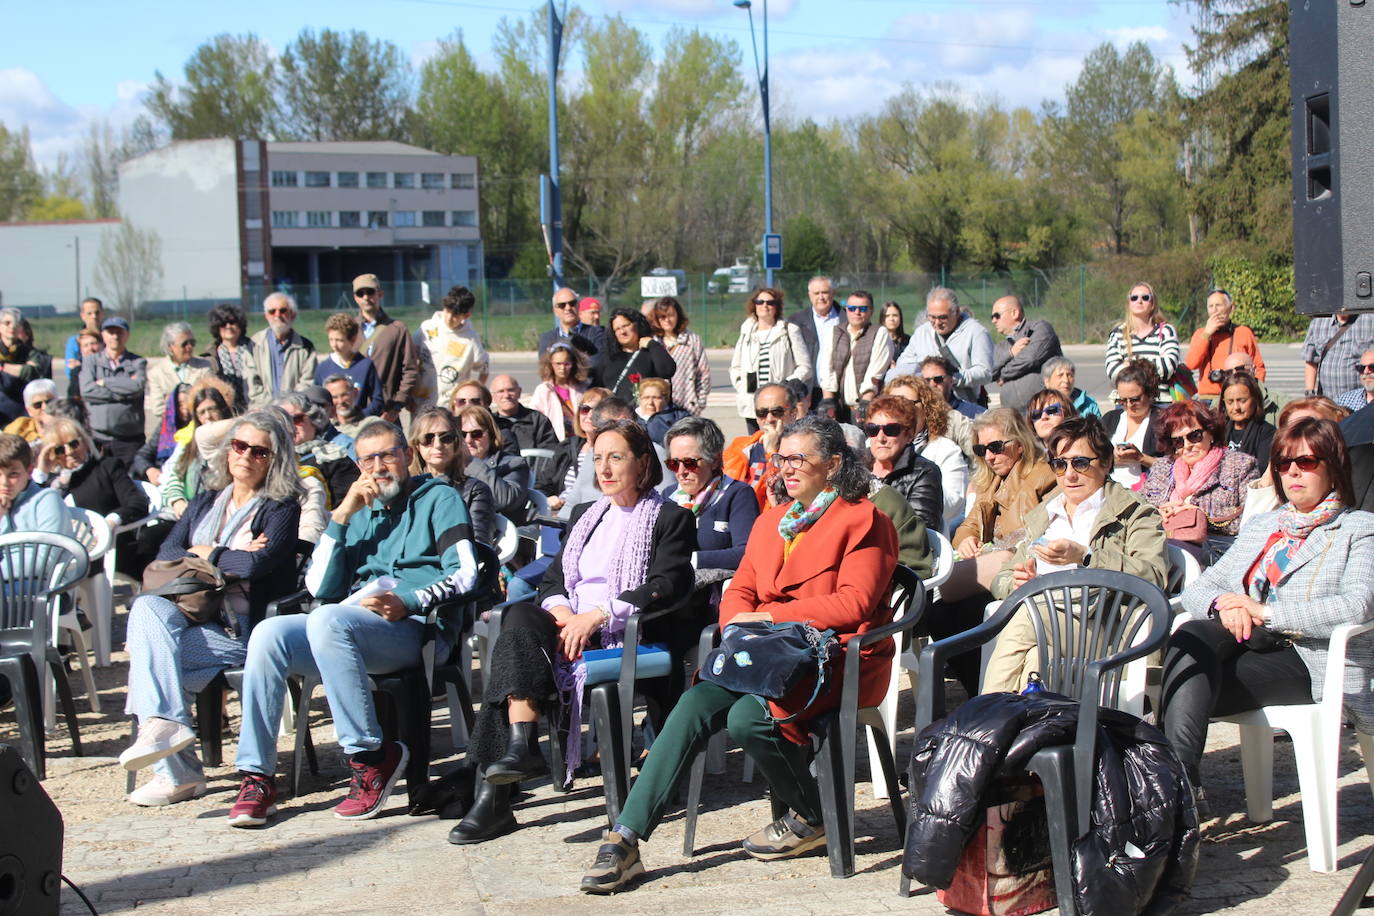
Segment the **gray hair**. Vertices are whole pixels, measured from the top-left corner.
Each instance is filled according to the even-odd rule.
[[[40,378],[30,382],[23,388],[23,398],[25,406],[30,406],[35,399],[43,395],[47,395],[51,398],[56,398],[58,388],[53,380]]]
[[[755,393],[755,403],[757,403],[758,396],[769,389],[777,389],[784,392],[789,410],[793,410],[797,407],[798,400],[797,396],[790,386],[782,382],[773,382],[761,386]]]
[[[808,290],[811,284],[820,281],[822,281],[830,285],[833,291],[834,285],[833,279],[827,275],[815,275],[810,278],[807,283]]]
[[[164,355],[170,357],[172,346],[178,336],[185,334],[193,338],[194,332],[190,324],[180,321],[167,323],[161,332],[160,347]]]
[[[400,427],[379,417],[371,417],[362,423],[354,437],[356,451],[356,443],[382,435],[391,435],[394,441],[393,445],[403,448],[409,448],[409,443]]]
[[[354,385],[352,378],[343,373],[335,373],[324,379],[322,387],[326,387],[330,384],[338,381],[342,381],[348,384],[351,389]]]
[[[687,416],[674,423],[665,434],[663,442],[666,451],[674,438],[687,436],[695,438],[702,459],[715,467],[719,468],[725,442],[723,433],[715,422],[707,418],[695,416]]]
[[[278,406],[291,406],[298,410],[305,415],[314,428],[317,439],[331,424],[328,415],[322,407],[302,392],[292,392],[278,398],[275,403]]]
[[[18,326],[24,320],[24,315],[20,309],[13,307],[0,308],[0,321],[7,320]]]
[[[933,303],[939,301],[947,302],[953,310],[958,310],[959,306],[957,295],[954,290],[941,286],[937,286],[930,291],[926,300],[927,308]]]
[[[272,452],[267,474],[258,492],[263,498],[284,502],[298,502],[305,494],[297,466],[291,423],[283,411],[273,408],[260,408],[251,411],[236,419],[227,433],[207,458],[206,487],[212,490],[219,490],[232,484],[228,469],[228,455],[232,441],[241,427],[248,426],[268,435],[272,443]]]
[[[280,291],[275,291],[266,296],[263,302],[264,313],[273,301],[282,302],[290,308],[294,314],[299,311],[296,301],[290,294]]]
[[[1076,372],[1075,364],[1068,358],[1064,356],[1055,356],[1046,361],[1043,365],[1041,371],[1042,379],[1048,382],[1053,376],[1057,372],[1062,369],[1067,369],[1072,372]]]
[[[811,436],[815,443],[819,458],[823,461],[828,461],[837,456],[841,458],[840,466],[830,481],[842,499],[852,502],[868,495],[871,475],[867,468],[847,442],[841,424],[831,419],[812,415],[808,415],[788,424],[782,431],[782,438],[804,435]]]

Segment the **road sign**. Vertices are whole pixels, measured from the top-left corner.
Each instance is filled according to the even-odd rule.
[[[781,234],[764,234],[763,240],[764,260],[764,267],[768,270],[781,270],[783,266],[783,255],[782,238]]]

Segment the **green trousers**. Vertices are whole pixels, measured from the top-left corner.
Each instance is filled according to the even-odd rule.
[[[770,786],[775,797],[809,824],[818,825],[822,819],[818,785],[809,768],[810,749],[788,741],[768,718],[763,704],[753,696],[735,693],[709,682],[700,682],[684,693],[669,715],[633,785],[618,821],[647,839],[661,819],[697,753],[704,749],[709,738],[723,726],[752,759]]]

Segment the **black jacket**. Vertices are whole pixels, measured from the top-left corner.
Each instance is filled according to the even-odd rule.
[[[1099,719],[1090,829],[1071,845],[1074,897],[1083,916],[1170,912],[1189,892],[1198,863],[1200,838],[1196,808],[1182,764],[1161,731],[1124,712],[1103,708]],[[1054,694],[991,693],[968,700],[950,716],[925,728],[915,741],[910,769],[911,813],[903,861],[904,875],[940,889],[950,886],[964,848],[983,818],[985,790],[1000,774],[1020,771],[1038,749],[1074,742],[1079,703]]]
[[[470,523],[475,537],[479,542],[494,547],[496,543],[496,515],[493,496],[489,487],[480,480],[472,477],[464,477],[459,489],[469,514]]]
[[[930,530],[944,531],[942,474],[937,464],[917,454],[909,444],[898,457],[893,470],[882,482],[896,490],[907,502]]]
[[[639,379],[658,378],[671,381],[676,371],[676,362],[659,341],[654,340],[632,352],[626,352],[612,336],[608,336],[606,349],[601,366],[592,373],[595,386],[610,388],[614,394],[632,404],[637,401],[637,386]]]
[[[1146,423],[1143,452],[1151,457],[1160,457],[1164,456],[1164,451],[1159,448],[1157,420],[1161,412],[1158,408],[1152,408]],[[1123,421],[1125,411],[1121,408],[1116,408],[1106,413],[1102,418],[1102,425],[1109,438],[1115,440],[1117,430]]]
[[[74,472],[64,493],[71,496],[74,505],[79,508],[94,510],[103,516],[113,513],[118,514],[122,525],[145,517],[150,510],[146,494],[133,480],[123,462],[115,456],[104,456],[89,461]]]

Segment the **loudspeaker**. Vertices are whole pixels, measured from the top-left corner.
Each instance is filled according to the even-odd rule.
[[[1339,311],[1374,311],[1374,92],[1374,0],[1289,0],[1293,200],[1296,307],[1299,314],[1329,314]]]
[[[24,916],[59,913],[64,828],[60,813],[16,750],[8,745],[0,745],[0,916]]]

